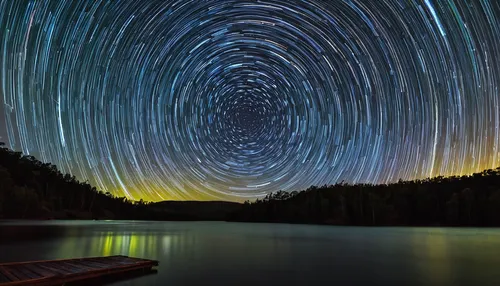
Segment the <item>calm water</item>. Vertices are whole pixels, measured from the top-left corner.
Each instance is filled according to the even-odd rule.
[[[0,262],[70,258],[91,256],[124,255],[160,260],[157,274],[117,283],[112,285],[333,285],[399,285],[500,285],[500,229],[385,228],[365,228],[273,224],[252,224],[213,222],[180,222],[52,221],[48,222],[0,222]]]

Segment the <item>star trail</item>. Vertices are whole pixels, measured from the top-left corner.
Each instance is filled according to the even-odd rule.
[[[436,176],[460,175],[500,166],[500,114],[499,103],[500,63],[500,2],[492,0],[376,0],[300,1],[296,0],[116,1],[38,1],[0,0],[0,76],[2,107],[1,133],[8,146],[57,165],[60,169],[115,195],[137,200],[243,200],[261,197],[274,190],[297,191],[313,185],[333,184],[342,181],[352,183],[385,183]]]

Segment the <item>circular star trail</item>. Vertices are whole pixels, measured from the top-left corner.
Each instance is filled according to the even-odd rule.
[[[12,148],[34,155],[111,193],[137,200],[194,199],[207,200],[220,199],[241,201],[279,190],[292,191],[344,181],[351,183],[382,183],[444,175],[461,175],[500,165],[499,146],[500,141],[499,76],[500,2],[491,0],[388,0],[300,1],[296,0],[120,1],[31,1],[1,0],[0,5],[0,75],[3,104],[3,133]]]

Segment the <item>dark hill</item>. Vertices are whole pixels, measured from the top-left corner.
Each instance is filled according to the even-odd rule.
[[[149,207],[160,210],[167,210],[181,216],[189,216],[197,220],[225,220],[228,216],[230,214],[240,210],[243,208],[243,204],[231,202],[219,201],[164,201],[150,204]]]
[[[164,209],[154,209],[149,207],[147,202],[141,200],[137,202],[130,201],[123,197],[117,197],[109,193],[104,193],[87,183],[78,181],[75,177],[68,174],[62,174],[55,165],[42,162],[31,156],[23,156],[22,153],[13,151],[3,146],[0,150],[0,218],[11,219],[115,219],[142,220],[193,220],[194,216],[180,215]]]
[[[488,170],[468,176],[440,177],[422,180],[406,181],[385,185],[360,184],[356,185],[341,184],[319,187],[311,187],[304,191],[291,193],[280,191],[250,203],[241,204],[228,202],[169,201],[150,203],[142,201],[132,201],[100,191],[86,182],[80,182],[71,174],[62,174],[55,165],[41,162],[32,156],[24,156],[20,153],[0,147],[0,218],[51,219],[117,219],[140,220],[223,220],[253,222],[271,222],[377,226],[382,225],[427,226],[500,226],[500,169]]]
[[[488,170],[468,176],[438,177],[430,179],[410,181],[401,181],[397,183],[380,185],[359,184],[357,185],[341,184],[319,187],[311,187],[303,192],[289,193],[278,191],[252,203],[247,202],[242,210],[232,214],[229,220],[251,222],[269,222],[323,224],[377,226],[381,225],[390,226],[398,225],[403,226],[500,226],[500,168],[493,170]]]

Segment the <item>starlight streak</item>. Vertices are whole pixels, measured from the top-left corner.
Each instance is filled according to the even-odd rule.
[[[500,120],[499,96],[500,56],[500,2],[491,0],[390,0],[300,1],[296,0],[120,1],[34,1],[0,0],[0,81],[5,119],[2,125],[11,147],[57,165],[61,169],[116,195],[148,200],[243,200],[259,197],[276,190],[293,191],[342,181],[354,183],[384,183],[443,175],[461,175],[499,166]]]

